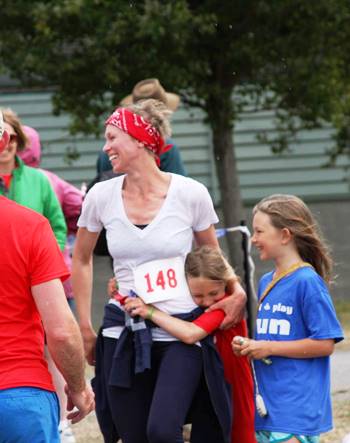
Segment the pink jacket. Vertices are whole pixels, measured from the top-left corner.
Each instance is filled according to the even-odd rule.
[[[42,169],[42,170],[48,178],[52,186],[61,205],[66,221],[68,230],[68,234],[75,234],[77,230],[77,223],[81,210],[83,195],[81,191],[74,186],[50,171]],[[39,134],[36,130],[27,126],[23,126],[24,130],[29,140],[29,143],[23,151],[18,152],[18,154],[25,164],[29,166],[38,168],[41,160],[41,146]]]
[[[48,178],[52,186],[61,205],[65,218],[67,224],[68,234],[76,234],[77,230],[77,222],[80,215],[83,197],[83,193],[74,186],[62,179],[58,176],[50,171],[41,169],[45,174]]]
[[[68,235],[75,235],[77,231],[77,223],[81,210],[83,195],[81,191],[74,186],[50,171],[42,169],[41,170],[48,178],[61,205],[67,225]],[[22,159],[25,164],[32,167],[39,167],[41,158],[41,144],[39,134],[35,129],[25,125],[23,128],[29,140],[27,147],[22,151],[18,152],[18,156]],[[71,254],[72,252],[70,246],[67,241],[63,254],[65,261],[69,269],[71,269]],[[67,279],[64,283],[65,290],[67,298],[73,298],[71,279]]]

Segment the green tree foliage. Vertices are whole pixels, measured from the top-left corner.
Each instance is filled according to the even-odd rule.
[[[278,110],[276,120],[281,132],[277,140],[269,140],[267,134],[261,133],[260,138],[271,143],[275,151],[285,148],[298,129],[316,127],[330,121],[339,131],[336,152],[348,150],[350,105],[349,82],[350,3],[346,0],[145,0],[131,1],[117,0],[0,0],[0,62],[24,85],[55,86],[54,103],[56,111],[68,111],[75,117],[73,130],[98,133],[102,123],[101,114],[111,110],[136,82],[143,78],[158,77],[167,89],[179,92],[185,102],[203,109],[213,132],[213,143],[226,225],[237,224],[242,216],[242,210],[235,159],[232,131],[239,114],[247,105]]]

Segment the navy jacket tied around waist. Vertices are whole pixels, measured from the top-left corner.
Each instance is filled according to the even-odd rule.
[[[106,414],[108,408],[105,390],[106,384],[126,388],[130,387],[133,379],[133,375],[151,369],[152,327],[157,327],[153,322],[145,321],[146,327],[133,331],[129,325],[125,327],[126,316],[124,311],[114,304],[106,304],[105,309],[104,321],[99,333],[96,345],[96,378],[92,381],[98,404],[96,410],[100,425],[104,422],[103,426],[107,426],[106,419],[111,414]],[[224,372],[222,362],[214,343],[213,336],[209,335],[200,341],[203,358],[203,369],[211,400],[225,437],[225,441],[230,441],[232,414],[232,404],[230,387],[224,378]],[[102,330],[114,326],[125,326],[122,332],[115,346],[109,380],[104,380],[102,367],[103,343]],[[178,314],[173,316],[188,321],[193,321],[203,313],[203,309],[199,307],[188,313]],[[104,418],[99,419],[99,411]]]

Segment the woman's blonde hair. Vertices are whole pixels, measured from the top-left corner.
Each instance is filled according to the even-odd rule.
[[[287,228],[291,233],[298,252],[303,261],[310,263],[316,271],[326,282],[330,283],[333,264],[330,254],[329,249],[324,240],[319,226],[311,212],[305,203],[299,198],[293,195],[275,194],[261,200],[253,209],[254,216],[258,211],[267,214],[270,218],[271,223],[275,228],[280,229]]]
[[[202,246],[195,249],[187,255],[185,262],[185,270],[186,278],[195,278],[200,277],[215,281],[222,281],[227,286],[234,283],[238,279],[232,267],[229,263],[220,249],[209,246]],[[231,290],[227,292],[231,292]]]
[[[171,129],[170,125],[169,118],[172,113],[172,111],[168,109],[164,103],[158,100],[152,99],[147,99],[143,100],[140,100],[133,104],[126,107],[136,114],[140,115],[148,122],[159,131],[159,132],[164,139],[170,137],[171,133]]]
[[[3,120],[13,128],[17,136],[17,150],[24,150],[28,142],[28,138],[24,132],[23,127],[20,120],[18,116],[12,109],[8,108],[2,108],[3,118]]]

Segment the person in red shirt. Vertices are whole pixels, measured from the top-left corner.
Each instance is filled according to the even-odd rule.
[[[73,423],[78,422],[94,408],[94,398],[91,388],[86,384],[84,374],[84,354],[82,341],[78,326],[65,299],[62,283],[69,275],[50,225],[45,217],[0,195],[0,306],[0,441],[15,441],[20,443],[37,441],[55,443],[59,443],[58,426],[59,410],[57,398],[44,355],[44,330],[50,351],[67,383],[66,390],[69,400],[69,411],[76,405],[77,410],[70,412],[69,417]],[[0,152],[7,147],[8,137],[2,125],[2,115],[0,111]]]
[[[125,299],[125,309],[133,316],[138,315],[153,322],[178,339],[188,344],[196,343],[209,334],[214,334],[217,348],[223,362],[225,378],[232,388],[233,416],[231,442],[256,443],[254,428],[254,408],[253,381],[249,362],[247,358],[240,360],[232,351],[231,342],[235,336],[247,337],[247,326],[245,320],[241,320],[236,326],[225,330],[219,328],[225,316],[224,310],[216,309],[204,313],[191,323],[169,315],[151,305],[145,304],[140,297]],[[205,310],[220,300],[232,294],[234,284],[237,280],[235,273],[219,249],[208,246],[203,246],[196,249],[187,255],[185,263],[185,272],[187,281],[192,297],[196,304]]]
[[[55,193],[63,213],[67,227],[68,237],[63,252],[64,260],[70,272],[72,263],[72,251],[78,227],[77,223],[81,210],[83,195],[81,191],[71,184],[50,171],[39,168],[45,174],[49,181]],[[60,407],[60,422],[59,427],[61,443],[77,443],[73,432],[66,418],[67,412],[67,397],[64,390],[65,382],[62,375],[58,370],[46,347],[45,352],[50,371],[53,377],[54,386],[59,399]],[[22,124],[22,128],[27,138],[28,142],[24,149],[18,150],[17,155],[21,158],[25,165],[38,169],[41,161],[41,142],[39,133],[33,128]],[[68,303],[74,312],[74,297],[71,280],[69,277],[63,284]]]

